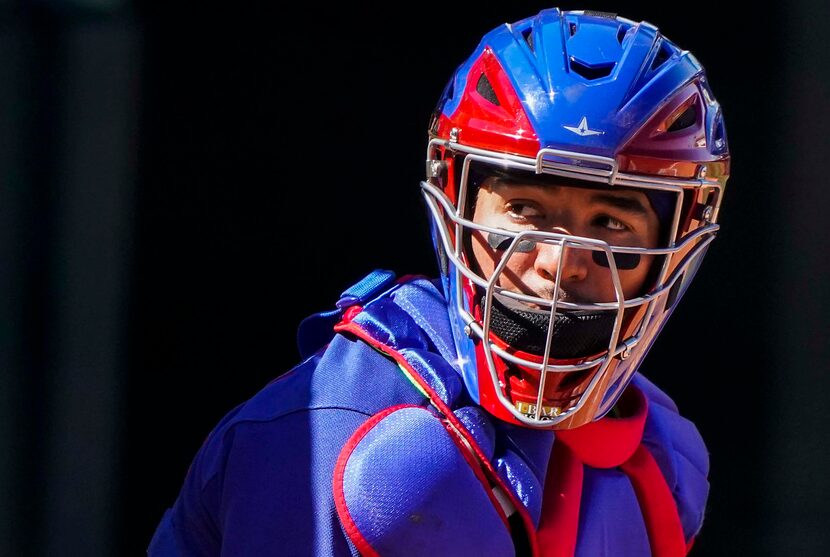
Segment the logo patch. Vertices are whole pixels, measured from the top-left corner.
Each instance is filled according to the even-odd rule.
[[[605,133],[604,131],[592,130],[589,127],[587,121],[587,117],[583,116],[577,127],[569,126],[562,126],[566,129],[581,136],[585,136],[600,135]]]

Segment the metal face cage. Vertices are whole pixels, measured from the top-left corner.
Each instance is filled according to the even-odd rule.
[[[492,382],[498,403],[517,421],[528,426],[547,428],[572,421],[579,412],[594,414],[583,420],[596,419],[611,409],[691,279],[720,226],[716,223],[722,185],[703,176],[693,180],[622,173],[614,159],[553,149],[540,149],[535,159],[469,147],[455,141],[435,138],[429,142],[427,153],[427,180],[420,185],[433,224],[436,248],[443,261],[448,299],[455,323],[461,365],[477,369],[461,369],[468,384],[483,380]],[[510,231],[473,222],[467,210],[472,194],[471,165],[489,165],[503,170],[546,174],[595,184],[669,192],[675,201],[664,243],[655,248],[608,245],[604,240],[539,230]],[[615,299],[584,303],[527,295],[499,286],[508,261],[527,242],[556,245],[562,253],[568,250],[587,250],[604,254]],[[559,313],[580,310],[615,312],[613,328],[604,351],[582,358],[563,360],[551,357],[554,321]],[[529,357],[498,341],[491,332],[494,298],[508,299],[549,313],[548,330],[542,357]],[[628,300],[623,294],[616,257],[620,254],[649,255],[658,266],[652,288]],[[473,231],[509,238],[509,245],[490,276],[483,276],[471,265],[463,237]],[[545,386],[551,374],[565,374],[583,371],[588,379],[570,403],[558,406],[545,403]],[[539,374],[534,404],[511,397],[503,375],[498,372],[504,365],[521,367]],[[462,334],[482,348],[484,362],[471,353],[471,344],[459,338]],[[560,257],[554,293],[560,292],[561,267],[564,257]],[[474,290],[484,300],[477,319]],[[478,373],[483,365],[487,373]],[[447,168],[454,163],[453,173]]]

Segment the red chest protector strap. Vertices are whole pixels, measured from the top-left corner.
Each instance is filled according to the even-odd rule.
[[[640,504],[648,533],[653,557],[681,557],[687,554],[687,548],[675,501],[654,458],[644,445],[640,444],[634,455],[621,466],[622,471],[629,477]]]
[[[543,511],[537,534],[538,545],[543,548],[543,557],[572,557],[575,553],[584,468],[582,463],[564,443],[555,441],[546,477],[543,501]]]
[[[621,418],[605,418],[575,429],[558,431],[547,475],[543,503],[543,513],[538,532],[538,541],[543,557],[572,557],[576,549],[584,465],[600,468],[619,468],[630,480],[642,511],[653,557],[684,557],[688,551],[675,501],[662,473],[652,455],[641,442],[648,409],[647,399],[639,389],[631,385],[620,400],[619,406],[627,417]]]

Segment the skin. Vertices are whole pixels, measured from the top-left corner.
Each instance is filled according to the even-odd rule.
[[[637,191],[621,189],[576,187],[515,182],[509,183],[500,178],[489,178],[479,189],[473,216],[474,222],[510,231],[537,230],[600,239],[612,246],[657,247],[660,223],[645,194]],[[539,242],[529,253],[514,252],[499,280],[499,285],[512,291],[550,299],[554,291],[559,258],[563,257],[559,299],[574,302],[612,302],[616,300],[610,269],[596,264],[587,248],[563,250],[556,245]],[[474,261],[484,277],[490,277],[505,251],[489,246],[485,232],[473,231],[472,239]],[[639,264],[635,269],[618,271],[623,292],[627,300],[643,293],[652,258],[643,255]]]

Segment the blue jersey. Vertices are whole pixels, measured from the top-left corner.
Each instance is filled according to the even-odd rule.
[[[401,280],[381,296],[346,309],[333,338],[304,361],[228,414],[209,435],[188,471],[179,496],[161,520],[148,550],[149,556],[306,555],[453,555],[468,551],[476,555],[601,556],[684,555],[701,526],[708,492],[706,450],[694,425],[680,416],[669,398],[639,374],[620,401],[622,417],[608,417],[574,430],[555,432],[518,427],[491,418],[468,398],[453,362],[455,354],[445,302],[433,282],[425,279]]]

